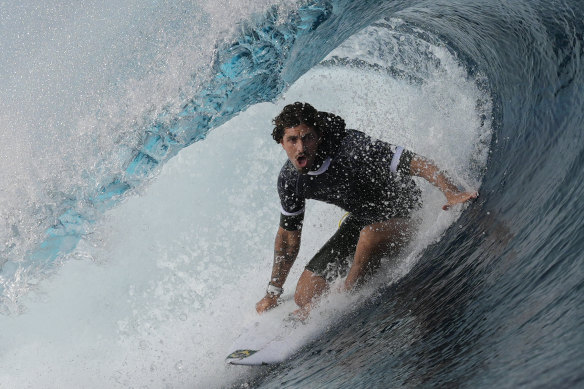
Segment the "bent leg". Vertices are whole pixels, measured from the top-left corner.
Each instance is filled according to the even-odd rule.
[[[349,215],[343,222],[339,228],[335,233],[322,247],[313,257],[305,267],[313,274],[323,277],[328,282],[329,282],[341,275],[345,275],[348,268],[348,263],[347,259],[354,256],[355,251],[361,231],[366,224],[360,220]]]
[[[305,269],[299,279],[295,293],[295,302],[300,308],[299,312],[297,312],[301,319],[303,319],[307,317],[310,311],[312,302],[314,302],[323,294],[328,290],[328,284],[324,278],[313,273],[309,270]]]
[[[375,272],[380,265],[380,261],[383,256],[394,256],[408,243],[412,236],[414,229],[411,220],[406,218],[395,218],[383,222],[375,223],[362,228],[355,252],[354,260],[348,275],[345,281],[345,289],[350,290],[357,285],[361,283]]]

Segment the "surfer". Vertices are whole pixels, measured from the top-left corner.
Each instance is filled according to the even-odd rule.
[[[394,256],[409,241],[415,229],[410,214],[421,205],[420,191],[411,176],[423,177],[442,191],[447,201],[443,210],[478,197],[478,192],[461,192],[433,162],[406,149],[374,139],[359,131],[346,129],[344,120],[335,114],[318,111],[308,103],[297,102],[286,106],[274,120],[272,136],[285,150],[288,158],[278,176],[278,191],[282,208],[279,227],[276,235],[272,273],[265,295],[256,305],[256,310],[261,313],[276,306],[283,291],[283,285],[296,258],[300,247],[305,200],[314,199],[337,205],[348,212],[337,231],[307,264],[298,281],[294,298],[299,308],[295,313],[302,319],[307,317],[311,308],[321,295],[328,290],[331,282],[338,277],[346,276],[342,289],[349,291],[365,282],[377,269],[383,256]]]

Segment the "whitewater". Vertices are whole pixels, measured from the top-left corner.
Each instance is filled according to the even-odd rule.
[[[577,387],[584,379],[582,288],[582,209],[577,200],[582,193],[583,47],[582,5],[577,2],[544,3],[384,1],[196,2],[83,2],[82,6],[58,1],[42,4],[1,2],[1,118],[0,224],[0,387],[174,387],[408,387],[415,386],[504,387]],[[314,334],[291,360],[274,368],[251,369],[224,365],[225,354],[243,324],[259,320],[253,306],[263,295],[269,276],[280,209],[275,184],[285,153],[270,137],[271,120],[285,104],[300,100],[344,117],[348,126],[429,157],[448,172],[462,188],[481,192],[477,202],[446,212],[440,210],[445,198],[432,186],[422,183],[424,206],[416,215],[421,229],[396,262],[386,263],[379,275],[359,295],[328,295],[308,323]],[[333,232],[344,212],[331,206],[309,202],[300,255],[285,287],[284,298],[289,298],[305,263]]]

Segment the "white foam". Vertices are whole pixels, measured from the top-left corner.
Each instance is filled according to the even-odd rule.
[[[60,207],[69,199],[79,199],[110,182],[111,177],[122,170],[126,161],[123,152],[139,144],[145,123],[150,123],[162,112],[176,113],[206,81],[212,68],[216,43],[236,29],[239,21],[246,20],[275,2],[271,0],[234,2],[229,0],[198,2],[183,0],[168,2],[128,0],[122,2],[85,0],[75,6],[53,1],[43,2],[24,1],[12,7],[2,2],[2,22],[0,33],[3,54],[0,58],[0,96],[3,106],[0,116],[0,141],[4,146],[0,151],[0,214],[4,215],[0,228],[0,240],[7,243],[0,248],[0,267],[5,258],[15,263],[22,261],[27,251],[41,240],[45,231],[63,211]]]

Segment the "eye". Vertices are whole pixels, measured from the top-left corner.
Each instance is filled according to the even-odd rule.
[[[303,136],[303,141],[313,141],[315,139],[315,135],[312,133],[310,133]]]

